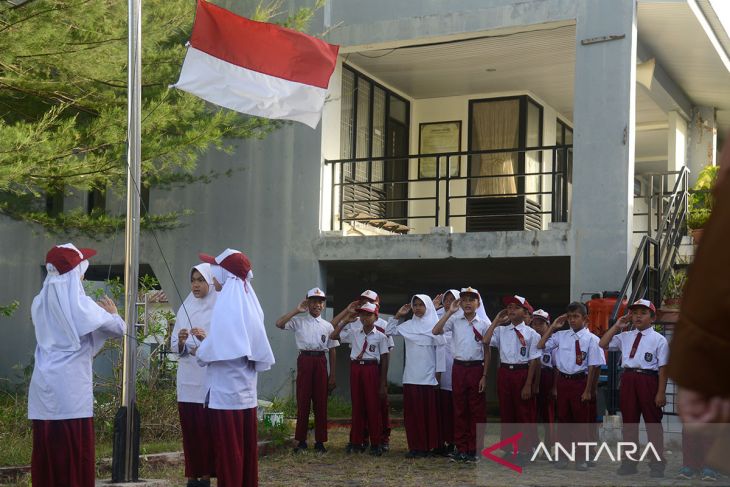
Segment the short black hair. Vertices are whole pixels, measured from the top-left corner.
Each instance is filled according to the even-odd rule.
[[[577,312],[586,317],[588,313],[586,305],[581,302],[575,301],[570,303],[567,307],[567,312]]]

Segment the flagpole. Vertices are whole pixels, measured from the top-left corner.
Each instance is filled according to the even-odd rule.
[[[123,362],[122,403],[115,419],[112,474],[112,482],[129,482],[138,480],[139,462],[139,414],[136,408],[136,394],[135,387],[137,346],[136,337],[138,289],[140,217],[141,161],[141,0],[128,0],[128,102],[127,133],[128,145],[127,156],[128,168],[126,225],[125,230],[125,318],[127,329],[123,344]]]

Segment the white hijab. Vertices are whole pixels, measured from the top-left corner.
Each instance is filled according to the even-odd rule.
[[[476,315],[481,319],[486,322],[488,326],[491,325],[491,321],[487,315],[484,306],[482,298],[480,294],[479,299],[480,304],[476,311]],[[454,289],[450,289],[443,294],[451,294],[456,299],[460,299],[460,292]],[[459,309],[453,316],[458,317],[463,316],[463,310]],[[445,307],[441,307],[439,315],[441,316],[445,313],[446,309]]]
[[[31,314],[38,346],[45,351],[61,351],[72,352],[80,349],[82,337],[113,321],[114,317],[86,295],[81,279],[89,264],[87,260],[82,260],[80,264],[61,275],[53,264],[46,264],[47,274],[40,292],[32,301]],[[70,248],[80,253],[76,247],[71,244],[65,244],[61,247]]]
[[[251,283],[254,274],[249,271],[245,282],[219,265],[211,265],[211,272],[223,286],[212,312],[210,332],[197,351],[197,357],[204,362],[228,360],[244,357],[255,364],[256,371],[268,371],[275,362],[264,324],[264,314]]]
[[[188,295],[179,309],[176,318],[175,329],[172,333],[177,337],[177,332],[181,329],[203,328],[207,333],[210,329],[210,325],[212,313],[217,297],[213,282],[213,274],[211,270],[211,265],[206,263],[201,263],[191,268],[191,274],[195,269],[201,274],[209,286],[209,292],[202,298],[196,298],[192,292]],[[190,334],[187,340],[194,343],[197,340]]]
[[[424,294],[414,295],[411,301],[411,307],[416,298],[420,299],[426,306],[426,311],[422,317],[418,317],[414,314],[412,318],[404,323],[398,326],[398,331],[401,336],[419,345],[438,345],[444,339],[439,336],[432,335],[432,330],[439,319],[435,307],[431,298]]]

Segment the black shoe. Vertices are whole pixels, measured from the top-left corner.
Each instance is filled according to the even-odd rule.
[[[563,470],[567,468],[568,466],[568,460],[562,457],[555,461],[554,466],[556,469]]]
[[[463,459],[464,463],[474,464],[477,463],[476,451],[470,451],[465,454]]]
[[[447,444],[445,448],[445,455],[448,456],[456,451],[456,449],[455,445],[450,443],[451,444]]]
[[[381,448],[384,453],[389,451],[390,450],[388,442],[384,442],[383,444],[382,442]]]
[[[355,449],[355,448],[352,443],[347,443],[346,448],[346,454],[352,454]]]
[[[366,438],[362,444],[362,450],[365,451],[370,445],[369,441]],[[366,435],[364,436],[367,436],[367,432]]]
[[[636,462],[628,461],[623,461],[617,471],[615,472],[619,475],[630,475],[637,474],[638,470]]]
[[[405,458],[412,459],[419,458],[420,456],[418,451],[414,450],[410,450],[405,454]]]
[[[382,456],[383,452],[382,448],[378,445],[372,445],[370,448],[370,455],[377,456]]]
[[[515,458],[513,463],[518,466],[523,467],[528,463],[529,459],[528,455],[525,453],[518,453]]]
[[[465,462],[466,460],[466,454],[457,452],[454,452],[452,456],[450,458],[450,462],[459,463]]]
[[[578,461],[575,463],[575,467],[576,471],[587,471],[588,469],[588,465],[586,461]]]
[[[200,479],[197,485],[200,487],[210,487],[211,485],[210,479]]]
[[[314,448],[315,452],[323,454],[327,452],[326,448],[325,447],[322,442],[316,442],[314,446]]]
[[[306,441],[300,441],[296,447],[294,449],[294,453],[298,453],[304,451],[306,451],[308,448]]]
[[[589,468],[595,467],[597,464],[598,463],[594,460],[590,460],[586,461],[586,463]]]
[[[187,482],[186,487],[196,487],[200,485],[198,480],[196,479],[189,479]]]

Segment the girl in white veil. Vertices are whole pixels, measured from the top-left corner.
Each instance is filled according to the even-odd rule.
[[[199,366],[196,356],[197,350],[209,331],[213,308],[218,294],[215,290],[211,265],[207,263],[202,263],[193,267],[190,271],[191,291],[178,311],[171,339],[171,347],[173,352],[178,354],[177,385],[178,408],[182,433],[185,464],[185,475],[188,479],[188,487],[197,486],[203,487],[210,485],[210,477],[214,469],[213,449],[205,400],[208,391],[207,376],[207,368]]]
[[[257,372],[269,370],[274,363],[274,358],[264,325],[264,315],[251,282],[253,275],[251,263],[246,255],[237,250],[227,249],[216,257],[200,253],[201,260],[211,264],[215,287],[221,286],[212,314],[210,331],[196,352],[197,360],[208,367],[208,404],[212,435],[217,450],[226,454],[215,454],[216,473],[219,485],[237,485],[258,486],[257,420],[256,416],[257,396]]]
[[[28,394],[28,417],[33,423],[33,447],[31,471],[34,485],[57,485],[94,486],[96,473],[93,416],[93,357],[102,347],[106,338],[123,336],[126,327],[112,300],[105,296],[97,303],[87,296],[82,285],[83,276],[89,265],[87,259],[97,253],[92,249],[78,248],[70,243],[53,247],[46,256],[46,275],[41,291],[32,301],[31,314],[37,342],[34,367]]]
[[[406,456],[410,458],[426,457],[431,450],[438,448],[438,431],[436,393],[436,373],[444,371],[443,354],[437,354],[437,346],[445,344],[443,337],[432,335],[432,329],[439,319],[430,296],[423,294],[413,296],[410,304],[403,305],[388,323],[386,334],[403,336],[406,349],[406,360],[403,377],[404,420],[409,451]],[[413,313],[411,320],[404,320],[409,312]]]

